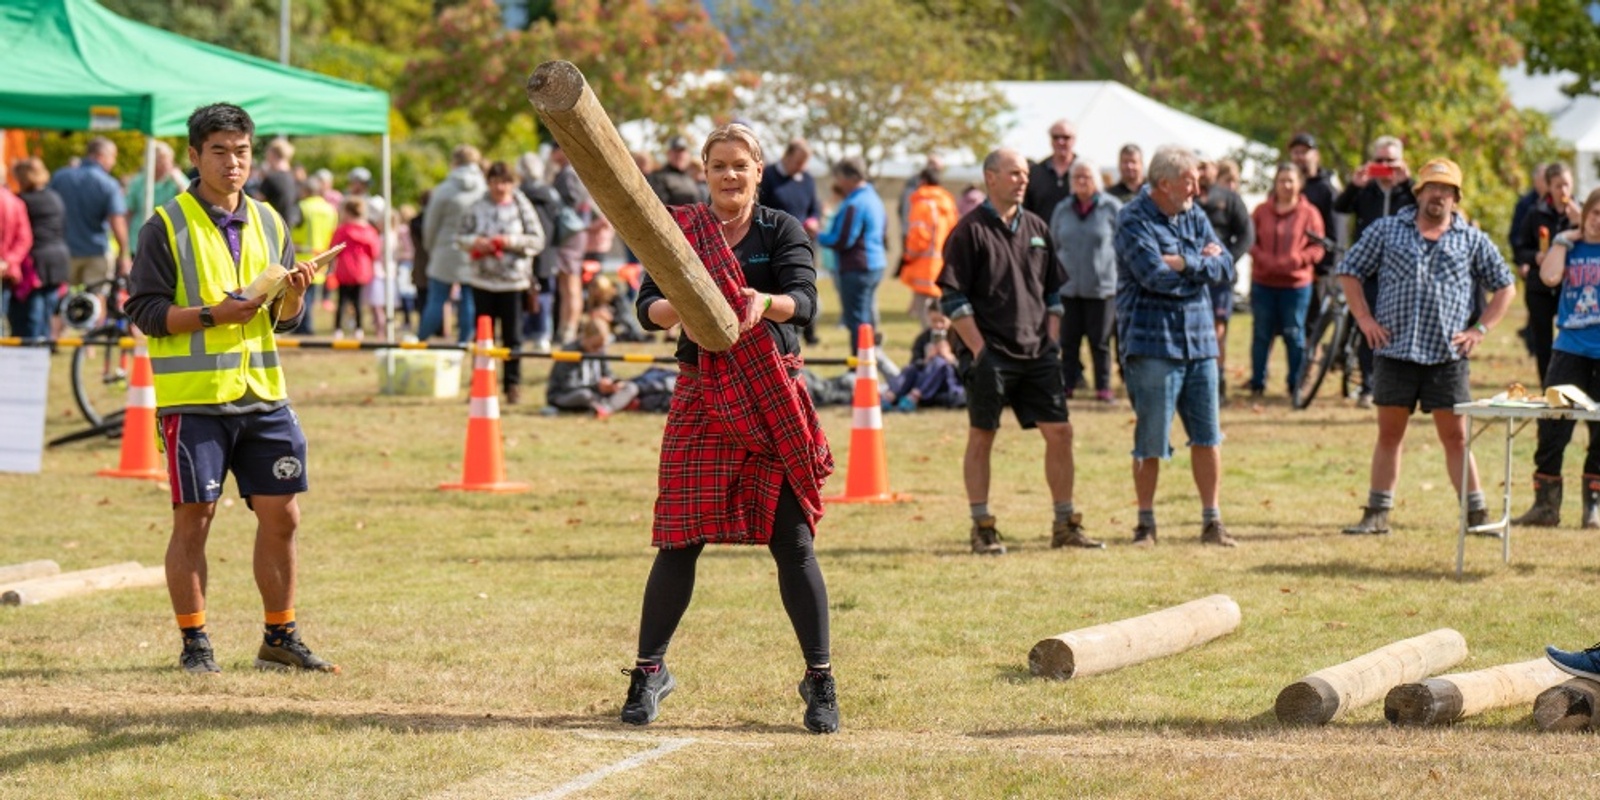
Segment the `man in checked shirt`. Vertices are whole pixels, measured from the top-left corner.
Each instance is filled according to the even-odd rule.
[[[1429,161],[1415,176],[1418,205],[1372,223],[1336,270],[1354,317],[1375,354],[1374,402],[1378,411],[1378,436],[1372,459],[1369,497],[1361,522],[1342,531],[1347,534],[1387,534],[1404,438],[1410,416],[1418,406],[1432,417],[1446,456],[1447,469],[1458,493],[1467,492],[1469,528],[1485,525],[1488,514],[1475,463],[1471,467],[1466,488],[1460,485],[1463,458],[1469,458],[1467,419],[1452,412],[1455,404],[1470,401],[1467,358],[1505,314],[1515,294],[1512,274],[1489,238],[1457,212],[1463,178],[1459,166],[1446,158]],[[1493,292],[1480,321],[1469,325],[1474,292]],[[1361,281],[1377,276],[1378,292],[1375,312],[1361,293]]]

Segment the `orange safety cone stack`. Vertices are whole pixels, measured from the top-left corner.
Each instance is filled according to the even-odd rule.
[[[167,465],[157,449],[156,401],[151,364],[146,349],[140,345],[134,352],[123,419],[120,465],[117,469],[99,470],[96,475],[105,477],[128,478],[164,481],[168,479]]]
[[[871,324],[861,324],[858,331],[857,371],[853,397],[853,422],[844,495],[824,498],[827,503],[891,503],[905,501],[910,497],[890,492],[887,470],[887,459],[884,440],[873,331]]]
[[[492,318],[480,315],[477,324],[477,344],[470,400],[470,408],[461,482],[440,484],[440,489],[501,493],[523,493],[531,487],[525,483],[505,481],[499,413],[499,388],[495,358],[490,352],[494,347]]]

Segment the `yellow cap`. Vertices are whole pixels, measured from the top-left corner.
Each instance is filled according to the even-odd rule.
[[[1429,183],[1436,183],[1453,187],[1460,192],[1462,188],[1462,171],[1456,163],[1448,159],[1438,158],[1428,162],[1417,172],[1414,183],[1415,191],[1419,191]]]

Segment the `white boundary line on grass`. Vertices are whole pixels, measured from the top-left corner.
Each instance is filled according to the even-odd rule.
[[[630,756],[614,763],[579,776],[550,790],[523,800],[555,800],[566,797],[589,788],[612,775],[635,768],[651,761],[661,758],[696,742],[693,738],[665,740],[656,748]]]

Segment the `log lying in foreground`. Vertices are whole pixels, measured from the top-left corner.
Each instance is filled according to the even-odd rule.
[[[39,560],[11,565],[0,566],[0,590],[12,584],[27,580],[55,575],[60,572],[59,566],[53,560]]]
[[[1237,605],[1229,596],[1218,594],[1141,616],[1067,632],[1038,642],[1028,654],[1031,674],[1061,680],[1097,674],[1188,650],[1234,631],[1240,624],[1241,614]]]
[[[165,585],[165,567],[142,567],[135,561],[111,566],[36,579],[16,584],[0,594],[0,605],[30,605],[112,589],[139,588]]]
[[[1600,708],[1600,683],[1584,678],[1571,678],[1539,694],[1535,700],[1533,713],[1536,724],[1541,730],[1558,732],[1590,730],[1600,724],[1600,716],[1595,711]]]
[[[702,262],[636,166],[626,146],[577,67],[566,61],[552,61],[539,65],[527,80],[527,98],[552,133],[593,199],[671,303],[695,342],[714,353],[727,350],[738,337],[738,320]]]
[[[1385,719],[1394,724],[1404,726],[1421,726],[1446,724],[1493,709],[1526,704],[1542,692],[1569,677],[1543,658],[1499,666],[1477,671],[1440,676],[1415,683],[1402,684],[1389,691],[1385,698]]]
[[[1322,725],[1337,718],[1349,710],[1379,700],[1393,687],[1403,683],[1416,682],[1459,663],[1467,657],[1466,642],[1460,633],[1452,629],[1440,629],[1430,633],[1390,644],[1350,661],[1318,671],[1283,689],[1277,697],[1274,710],[1278,719],[1285,724]]]

